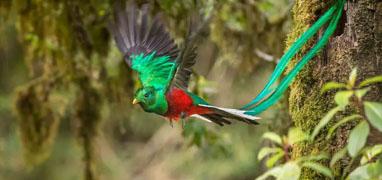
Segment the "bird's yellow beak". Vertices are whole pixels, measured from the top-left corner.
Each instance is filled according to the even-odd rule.
[[[134,98],[132,104],[134,105],[140,102],[138,100]]]

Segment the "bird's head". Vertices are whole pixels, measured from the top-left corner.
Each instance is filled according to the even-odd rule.
[[[156,92],[154,88],[152,87],[143,87],[139,89],[138,89],[135,94],[134,97],[133,104],[140,104],[143,108],[145,107],[149,107],[151,105],[155,104],[156,97],[155,99]]]
[[[167,110],[167,102],[165,96],[163,92],[154,88],[154,87],[149,86],[151,87],[143,87],[137,90],[134,96],[133,104],[138,104],[147,112],[154,112],[160,114],[164,114]]]

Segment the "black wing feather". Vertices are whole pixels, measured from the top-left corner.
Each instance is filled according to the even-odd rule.
[[[191,74],[192,74],[192,67],[196,62],[197,54],[196,50],[197,50],[196,44],[201,38],[202,33],[206,28],[211,18],[209,17],[205,20],[199,15],[195,13],[191,16],[188,31],[188,35],[181,51],[177,59],[178,68],[174,77],[172,85],[183,89],[187,89]]]
[[[178,58],[183,60],[177,63],[179,63],[179,66],[176,73],[174,77],[173,84],[178,87],[183,89],[187,89],[188,87],[190,77],[192,73],[192,66],[195,64],[196,60],[195,60],[197,55],[196,52],[196,47],[192,47],[194,48],[187,48],[183,49],[184,53],[184,57],[182,57]]]
[[[119,49],[124,55],[126,62],[131,66],[132,62],[131,61],[130,56],[134,54],[136,55],[142,53],[149,54],[155,51],[158,56],[166,55],[171,57],[170,61],[176,61],[177,69],[170,86],[176,86],[183,89],[187,89],[189,80],[192,73],[192,67],[195,63],[196,55],[197,57],[195,43],[198,35],[204,26],[196,26],[196,21],[191,22],[188,35],[181,51],[179,51],[178,47],[168,33],[160,19],[160,15],[155,15],[154,18],[149,18],[149,5],[143,5],[141,9],[137,9],[137,6],[133,3],[127,3],[125,8],[123,8],[122,2],[118,0],[115,5],[114,21],[110,23],[110,29]],[[191,28],[197,29],[194,32]],[[196,20],[195,15],[192,20]]]
[[[188,30],[188,34],[182,49],[177,59],[178,68],[174,77],[172,85],[183,89],[187,89],[188,87],[190,77],[192,73],[192,67],[196,62],[197,53],[196,52],[197,48],[195,44],[196,44],[197,39],[202,29],[202,26],[198,26],[198,28],[194,28],[196,27],[196,22],[198,19],[193,16],[190,22],[189,28]]]
[[[121,1],[116,1],[115,6],[114,21],[110,22],[109,28],[115,40],[117,45],[120,50],[124,55],[126,61],[131,67],[131,61],[130,56],[134,54],[136,55],[142,53],[149,54],[155,51],[158,56],[165,55],[170,56],[172,60],[175,60],[178,54],[179,50],[177,46],[174,41],[166,30],[163,24],[160,20],[160,16],[157,15],[150,21],[148,13],[149,9],[148,5],[143,5],[139,11],[134,3],[127,3],[126,8],[122,8],[123,6]]]

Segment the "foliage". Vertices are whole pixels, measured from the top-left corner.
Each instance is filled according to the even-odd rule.
[[[370,126],[382,132],[382,103],[363,101],[364,97],[370,89],[370,85],[382,82],[380,76],[370,78],[356,84],[357,73],[357,69],[353,69],[347,83],[329,82],[322,89],[322,93],[337,89],[341,90],[335,93],[334,100],[337,105],[328,112],[315,127],[311,135],[295,128],[290,129],[287,137],[281,138],[278,134],[270,132],[265,133],[263,137],[275,143],[275,147],[265,147],[260,150],[258,157],[260,160],[268,156],[266,163],[268,168],[272,168],[257,179],[264,179],[271,175],[277,179],[299,179],[302,167],[309,168],[331,179],[335,177],[331,169],[334,167],[337,162],[349,155],[351,159],[351,161],[339,177],[350,179],[378,179],[382,177],[382,145],[379,144],[365,147],[370,131]],[[335,153],[331,157],[316,155],[318,152],[311,152],[311,155],[294,159],[290,159],[290,151],[293,147],[294,143],[304,142],[311,143],[315,143],[318,135],[326,134],[326,139],[332,138],[335,131],[344,125],[349,123],[358,123],[352,129],[349,134],[347,146]],[[329,124],[333,117],[341,111],[345,111],[348,106],[355,106],[352,108],[362,108],[364,114],[356,114],[350,115],[330,126],[328,131],[324,131],[325,127]],[[329,166],[314,161],[331,159]],[[292,142],[291,137],[301,137],[300,139]],[[282,162],[279,166],[274,167],[277,161]],[[359,165],[352,172],[351,170],[355,164]],[[326,152],[319,152],[324,154]]]
[[[309,168],[321,173],[329,177],[333,177],[333,175],[329,168],[322,165],[319,161],[330,158],[325,154],[318,154],[306,156],[295,159],[292,160],[290,152],[295,144],[310,140],[309,139],[309,135],[298,128],[291,128],[289,131],[287,136],[282,137],[277,134],[272,132],[268,132],[264,133],[263,138],[267,139],[276,144],[276,147],[264,147],[259,151],[258,155],[258,159],[261,160],[268,156],[268,158],[266,162],[266,166],[271,169],[256,179],[258,180],[262,180],[272,176],[278,179],[299,179],[303,167],[304,168]],[[284,162],[285,164],[282,163],[281,165],[275,166],[276,162]]]

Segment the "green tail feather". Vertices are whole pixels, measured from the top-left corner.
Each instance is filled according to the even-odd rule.
[[[324,47],[328,42],[330,37],[334,32],[337,26],[339,20],[342,14],[345,1],[343,0],[338,0],[336,4],[330,8],[327,12],[302,35],[283,56],[273,72],[269,81],[265,86],[258,96],[249,103],[242,108],[243,109],[247,110],[246,114],[253,115],[259,114],[277,102],[281,97],[290,84],[297,75],[298,73],[308,61],[314,57],[320,49]],[[284,78],[278,86],[274,90],[270,89],[280,77],[282,73],[292,58],[299,52],[303,45],[319,31],[330,19],[330,22],[324,33],[322,37],[316,44],[296,65]]]

